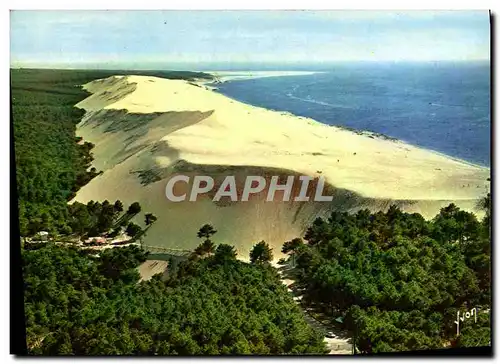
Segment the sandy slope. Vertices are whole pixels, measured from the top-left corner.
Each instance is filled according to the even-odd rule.
[[[321,124],[313,120],[251,106],[232,100],[205,87],[184,81],[141,76],[109,77],[84,85],[93,95],[77,104],[88,112],[78,127],[78,135],[94,143],[95,166],[105,172],[79,191],[76,200],[85,202],[89,200],[120,199],[126,203],[140,201],[144,211],[156,213],[160,220],[148,232],[146,244],[188,248],[197,246],[196,231],[203,223],[211,222],[219,232],[216,240],[234,243],[241,254],[246,254],[251,244],[263,239],[271,243],[277,254],[283,241],[301,234],[305,226],[318,215],[323,215],[334,209],[354,211],[360,208],[384,209],[394,202],[409,212],[419,212],[428,217],[434,216],[442,207],[453,201],[463,209],[474,210],[477,200],[489,190],[489,170],[406,144]],[[247,202],[213,203],[208,195],[196,202],[174,203],[166,200],[164,190],[168,177],[175,173],[212,175],[219,181],[226,175],[236,174],[239,182],[247,175],[286,175],[292,173],[314,176],[324,175],[335,200],[331,203],[265,202],[261,193]]]
[[[138,267],[140,277],[140,281],[146,280],[144,281],[150,280],[153,276],[157,274],[161,274],[165,275],[167,269],[168,263],[167,261],[159,260],[147,260]]]

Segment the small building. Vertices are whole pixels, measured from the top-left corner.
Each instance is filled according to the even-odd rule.
[[[37,233],[36,236],[39,241],[43,241],[44,242],[48,241],[48,237],[49,233],[45,231],[41,231]]]
[[[86,245],[87,244],[93,244],[91,243],[98,244],[104,244],[108,241],[105,238],[101,237],[91,237],[85,240]]]

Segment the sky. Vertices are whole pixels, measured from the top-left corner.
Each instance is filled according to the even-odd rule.
[[[366,61],[464,61],[489,60],[490,49],[489,16],[488,11],[412,11],[400,12],[378,11],[122,11],[111,10],[107,11],[11,11],[11,67],[46,67],[55,66],[71,68],[124,66],[132,68],[146,68],[153,66],[192,64],[200,65],[207,64],[279,64]]]

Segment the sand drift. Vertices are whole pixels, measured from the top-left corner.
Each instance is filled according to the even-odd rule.
[[[327,216],[332,210],[355,211],[360,209],[385,210],[393,203],[406,211],[420,213],[429,219],[451,202],[466,210],[478,212],[476,202],[489,191],[489,169],[468,163],[397,141],[387,140],[367,132],[355,132],[322,124],[310,119],[247,105],[210,90],[208,86],[187,81],[141,76],[116,76],[90,82],[84,86],[92,95],[75,106],[87,110],[76,133],[94,144],[94,167],[104,172],[79,191],[74,201],[87,202],[91,200],[121,200],[126,204],[139,201],[144,211],[153,213],[159,218],[144,238],[146,245],[191,249],[200,243],[195,234],[203,224],[211,223],[218,231],[213,240],[235,245],[240,256],[247,256],[252,245],[261,240],[267,241],[274,249],[275,258],[279,258],[282,243],[303,234],[304,230],[318,216]],[[164,194],[169,180],[178,175],[187,176],[189,183],[176,183],[173,192],[178,195],[191,190],[195,177],[206,176],[212,178],[215,186],[197,197],[196,201],[169,201]],[[261,177],[266,187],[250,194],[248,200],[234,199],[229,194],[214,201],[215,195],[228,176],[233,176],[236,191],[244,191],[248,175]],[[277,189],[272,200],[267,199],[274,176],[277,183],[285,185],[290,176],[295,182],[287,201],[284,190]],[[307,201],[295,200],[301,193],[300,176],[312,177],[306,191]],[[319,181],[323,181],[322,195],[331,197],[330,201],[313,201]],[[141,217],[137,217],[137,223],[144,224]]]

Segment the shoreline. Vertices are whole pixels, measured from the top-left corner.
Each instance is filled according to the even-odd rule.
[[[308,119],[326,126],[338,128],[345,130],[350,131],[359,135],[370,136],[380,139],[400,143],[431,152],[446,158],[478,168],[485,168],[491,170],[491,165],[485,165],[448,154],[444,152],[440,151],[416,144],[412,142],[370,130],[358,129],[337,124],[333,125],[324,123],[318,120],[309,117],[297,115],[286,110],[282,110],[263,107],[264,106],[250,104],[232,97],[219,91],[215,85],[227,82],[248,80],[262,78],[275,77],[302,76],[323,73],[328,73],[324,71],[220,71],[222,80],[197,81],[196,83],[207,88],[207,90],[218,93],[230,99],[244,104],[249,106],[280,113],[286,113],[294,117],[302,119]],[[210,71],[203,71],[214,76],[216,72]]]
[[[111,89],[117,87],[120,98],[113,97],[111,104],[91,110],[125,110],[133,114],[157,114],[167,112],[188,112],[215,113],[218,118],[209,117],[201,123],[182,128],[162,139],[173,148],[186,155],[184,159],[192,163],[202,165],[259,166],[266,168],[284,168],[313,176],[317,175],[314,164],[329,165],[336,171],[332,174],[322,172],[327,181],[340,188],[344,188],[368,197],[408,200],[428,200],[427,195],[418,197],[400,196],[365,193],[353,187],[352,181],[339,187],[335,181],[339,171],[337,167],[346,168],[342,165],[336,165],[335,158],[354,162],[365,166],[365,160],[346,155],[346,150],[352,149],[355,157],[360,151],[366,158],[375,160],[366,166],[373,169],[382,164],[382,157],[397,153],[399,161],[392,161],[387,167],[392,168],[395,162],[401,163],[401,158],[406,158],[413,153],[420,164],[425,160],[434,164],[445,163],[451,173],[460,168],[478,172],[489,172],[490,168],[397,139],[384,136],[380,133],[326,124],[311,118],[297,115],[290,112],[270,109],[245,103],[190,81],[165,79],[156,77],[130,75],[110,78],[91,83],[89,91],[95,94],[77,105],[85,109],[88,100],[100,95],[95,90],[105,87],[102,82],[111,82]],[[213,150],[222,149],[225,155],[222,159],[212,152],[192,146],[191,139],[199,137],[197,131],[206,127],[207,123],[215,126],[205,140],[199,142]],[[227,143],[212,146],[212,142],[222,137],[243,142],[236,147],[251,147],[252,152],[247,155],[236,155]],[[414,173],[412,167],[406,164],[412,162],[411,157],[401,168]],[[433,196],[431,200],[448,200],[453,197],[448,196],[437,198]],[[295,159],[302,159],[304,168],[300,168]],[[283,142],[283,135],[295,143]],[[261,134],[265,130],[271,132],[271,135]],[[308,151],[319,147],[322,151]],[[276,161],[271,160],[270,155],[275,155]],[[126,85],[130,90],[122,94],[122,90],[126,90]],[[470,195],[458,199],[471,199]],[[114,94],[107,89],[104,94]],[[398,190],[404,183],[397,183]],[[423,164],[423,168],[428,170],[429,166]],[[377,175],[378,180],[384,175]],[[362,152],[367,149],[368,155]],[[260,150],[264,155],[255,152]]]
[[[456,157],[431,149],[410,143],[406,141],[368,130],[356,129],[339,125],[330,125],[309,117],[296,115],[288,111],[272,109],[246,103],[233,98],[210,88],[201,86],[201,89],[206,91],[220,99],[220,98],[227,99],[232,104],[264,114],[271,114],[277,117],[283,118],[287,123],[279,126],[287,127],[296,122],[304,123],[313,128],[319,128],[340,131],[349,134],[353,137],[376,140],[388,145],[396,145],[399,147],[408,147],[410,151],[418,151],[436,156],[440,158],[475,168],[490,171],[491,167],[485,166]],[[157,77],[139,76],[130,75],[128,76],[115,76],[119,79],[124,79],[131,86],[135,82],[129,82],[128,78],[134,78],[155,79],[169,81],[180,82],[189,85],[200,86],[197,82],[193,82],[181,80],[170,80]],[[162,112],[158,109],[153,108],[146,113],[153,112]],[[283,76],[291,76],[289,73],[279,72]],[[174,111],[167,108],[164,112]],[[194,110],[202,111],[200,109],[195,107]],[[269,71],[277,74],[277,71]],[[268,77],[280,77],[279,75]],[[208,111],[212,106],[206,108]],[[183,108],[187,111],[190,108]],[[309,72],[312,73],[320,73],[318,72]]]
[[[228,82],[249,80],[261,78],[280,77],[287,77],[302,76],[323,73],[327,73],[323,71],[201,71],[210,75],[214,78],[210,80],[204,79],[199,79],[194,81],[194,83],[213,91],[218,89],[216,85]]]
[[[430,200],[468,199],[475,198],[477,193],[462,188],[458,190],[456,185],[444,188],[447,178],[456,179],[457,173],[463,174],[466,186],[473,175],[480,172],[489,176],[490,168],[481,166],[400,140],[390,140],[368,131],[361,131],[325,124],[314,119],[295,115],[289,112],[273,110],[244,103],[200,85],[187,81],[141,76],[123,76],[90,83],[88,90],[94,95],[79,103],[79,107],[96,111],[126,110],[129,114],[200,113],[207,115],[203,121],[187,125],[172,133],[168,131],[168,125],[158,124],[158,137],[176,151],[178,158],[199,165],[257,166],[292,170],[305,175],[316,176],[320,170],[327,182],[339,188],[350,190],[366,197],[401,200]],[[429,191],[423,192],[419,183],[433,182]],[[171,160],[160,157],[162,169],[172,164]],[[391,180],[391,169],[397,175],[399,180]],[[107,156],[103,166],[112,164]],[[149,126],[144,126],[144,132],[149,133]],[[91,100],[101,99],[96,105]],[[243,154],[235,153],[236,150],[244,151]],[[92,142],[92,138],[83,138]],[[124,146],[115,146],[119,150]]]
[[[211,81],[197,81],[196,84],[206,88],[209,91],[214,92],[234,101],[248,106],[282,114],[286,114],[298,119],[308,120],[323,126],[341,129],[361,136],[372,137],[389,142],[398,143],[420,149],[455,161],[461,163],[478,168],[491,170],[491,166],[483,165],[450,155],[443,152],[421,146],[402,139],[400,139],[386,135],[385,134],[363,129],[357,129],[341,125],[335,125],[327,124],[309,117],[297,115],[291,112],[284,110],[273,109],[251,104],[241,101],[223,93],[219,92],[217,87],[211,86],[213,84],[213,80]],[[282,75],[255,77],[248,78],[243,80],[267,77],[272,77],[295,76],[288,74],[284,74]],[[325,72],[303,72],[309,74],[323,73]],[[229,79],[223,82],[230,82],[234,80]]]

